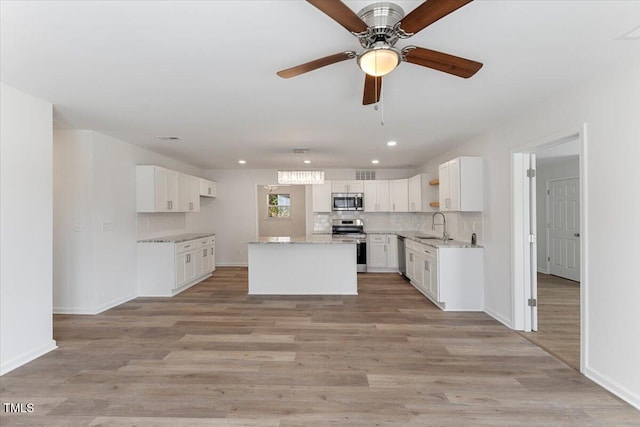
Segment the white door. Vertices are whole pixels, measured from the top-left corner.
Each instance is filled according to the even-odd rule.
[[[579,182],[578,178],[549,181],[548,209],[549,239],[549,270],[551,274],[576,281],[580,281],[580,215]]]

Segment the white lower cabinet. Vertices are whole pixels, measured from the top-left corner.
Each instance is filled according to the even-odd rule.
[[[369,234],[367,238],[367,272],[398,272],[397,239],[397,235],[393,234]]]
[[[215,269],[215,236],[210,236],[178,243],[157,241],[153,242],[137,242],[137,259],[138,290],[140,296],[172,296],[196,284],[210,276]]]
[[[483,248],[476,248],[434,247],[418,243],[407,239],[405,244],[406,256],[406,275],[414,287],[432,301],[436,306],[446,311],[484,311],[484,281]]]

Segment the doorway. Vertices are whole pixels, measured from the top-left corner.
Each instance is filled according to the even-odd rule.
[[[259,185],[257,189],[258,233],[258,237],[281,237],[286,236],[291,237],[306,236],[306,186],[302,185]]]
[[[577,369],[583,370],[585,365],[584,354],[587,325],[583,315],[587,282],[580,283],[580,278],[585,277],[586,261],[584,250],[586,243],[581,218],[585,205],[586,183],[584,179],[585,157],[585,125],[575,129],[537,141],[512,151],[513,277],[514,329],[521,331],[523,335],[541,347]]]

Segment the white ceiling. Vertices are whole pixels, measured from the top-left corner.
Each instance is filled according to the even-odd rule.
[[[356,38],[305,1],[259,1],[1,1],[1,81],[53,103],[58,127],[92,129],[205,168],[235,168],[242,157],[250,168],[296,167],[300,157],[291,153],[292,148],[309,148],[313,167],[371,168],[371,158],[380,159],[379,169],[422,164],[434,155],[494,127],[547,98],[640,53],[640,41],[618,39],[640,24],[640,1],[474,1],[398,45],[414,44],[483,62],[484,66],[475,76],[467,80],[404,62],[384,80],[383,109],[361,106],[363,75],[354,61],[346,61],[288,80],[277,77],[276,71],[326,55],[360,48]],[[408,13],[422,1],[396,1]],[[345,1],[355,12],[369,3],[365,1]],[[178,135],[180,142],[159,142],[157,136]],[[399,145],[390,149],[384,143],[393,138]]]

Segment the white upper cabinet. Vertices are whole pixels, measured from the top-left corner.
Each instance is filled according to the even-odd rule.
[[[363,181],[364,193],[364,212],[390,212],[390,184],[388,180],[367,180]]]
[[[136,166],[136,200],[137,212],[179,212],[178,195],[178,173],[158,166],[148,165]]]
[[[331,200],[332,186],[332,181],[327,180],[322,184],[315,184],[311,185],[312,197],[312,208],[313,212],[332,212]]]
[[[397,180],[390,180],[390,212],[409,212],[408,179],[399,179]]]
[[[211,181],[201,178],[200,177],[199,195],[202,197],[217,197],[217,186],[216,182]]]
[[[332,180],[332,193],[364,193],[364,181],[360,180]]]
[[[178,197],[181,212],[200,212],[200,182],[199,178],[189,175],[180,173],[178,179]]]
[[[419,174],[408,179],[408,188],[409,210],[411,212],[417,212],[430,211],[428,199],[429,183],[426,174]]]
[[[443,164],[439,165],[439,199],[441,211],[483,211],[483,166],[481,157],[459,157]]]
[[[137,165],[136,170],[136,211],[149,213],[158,212],[200,212],[200,196],[202,190],[210,197],[216,197],[216,183],[161,167],[153,165]],[[200,181],[207,181],[205,185]]]

